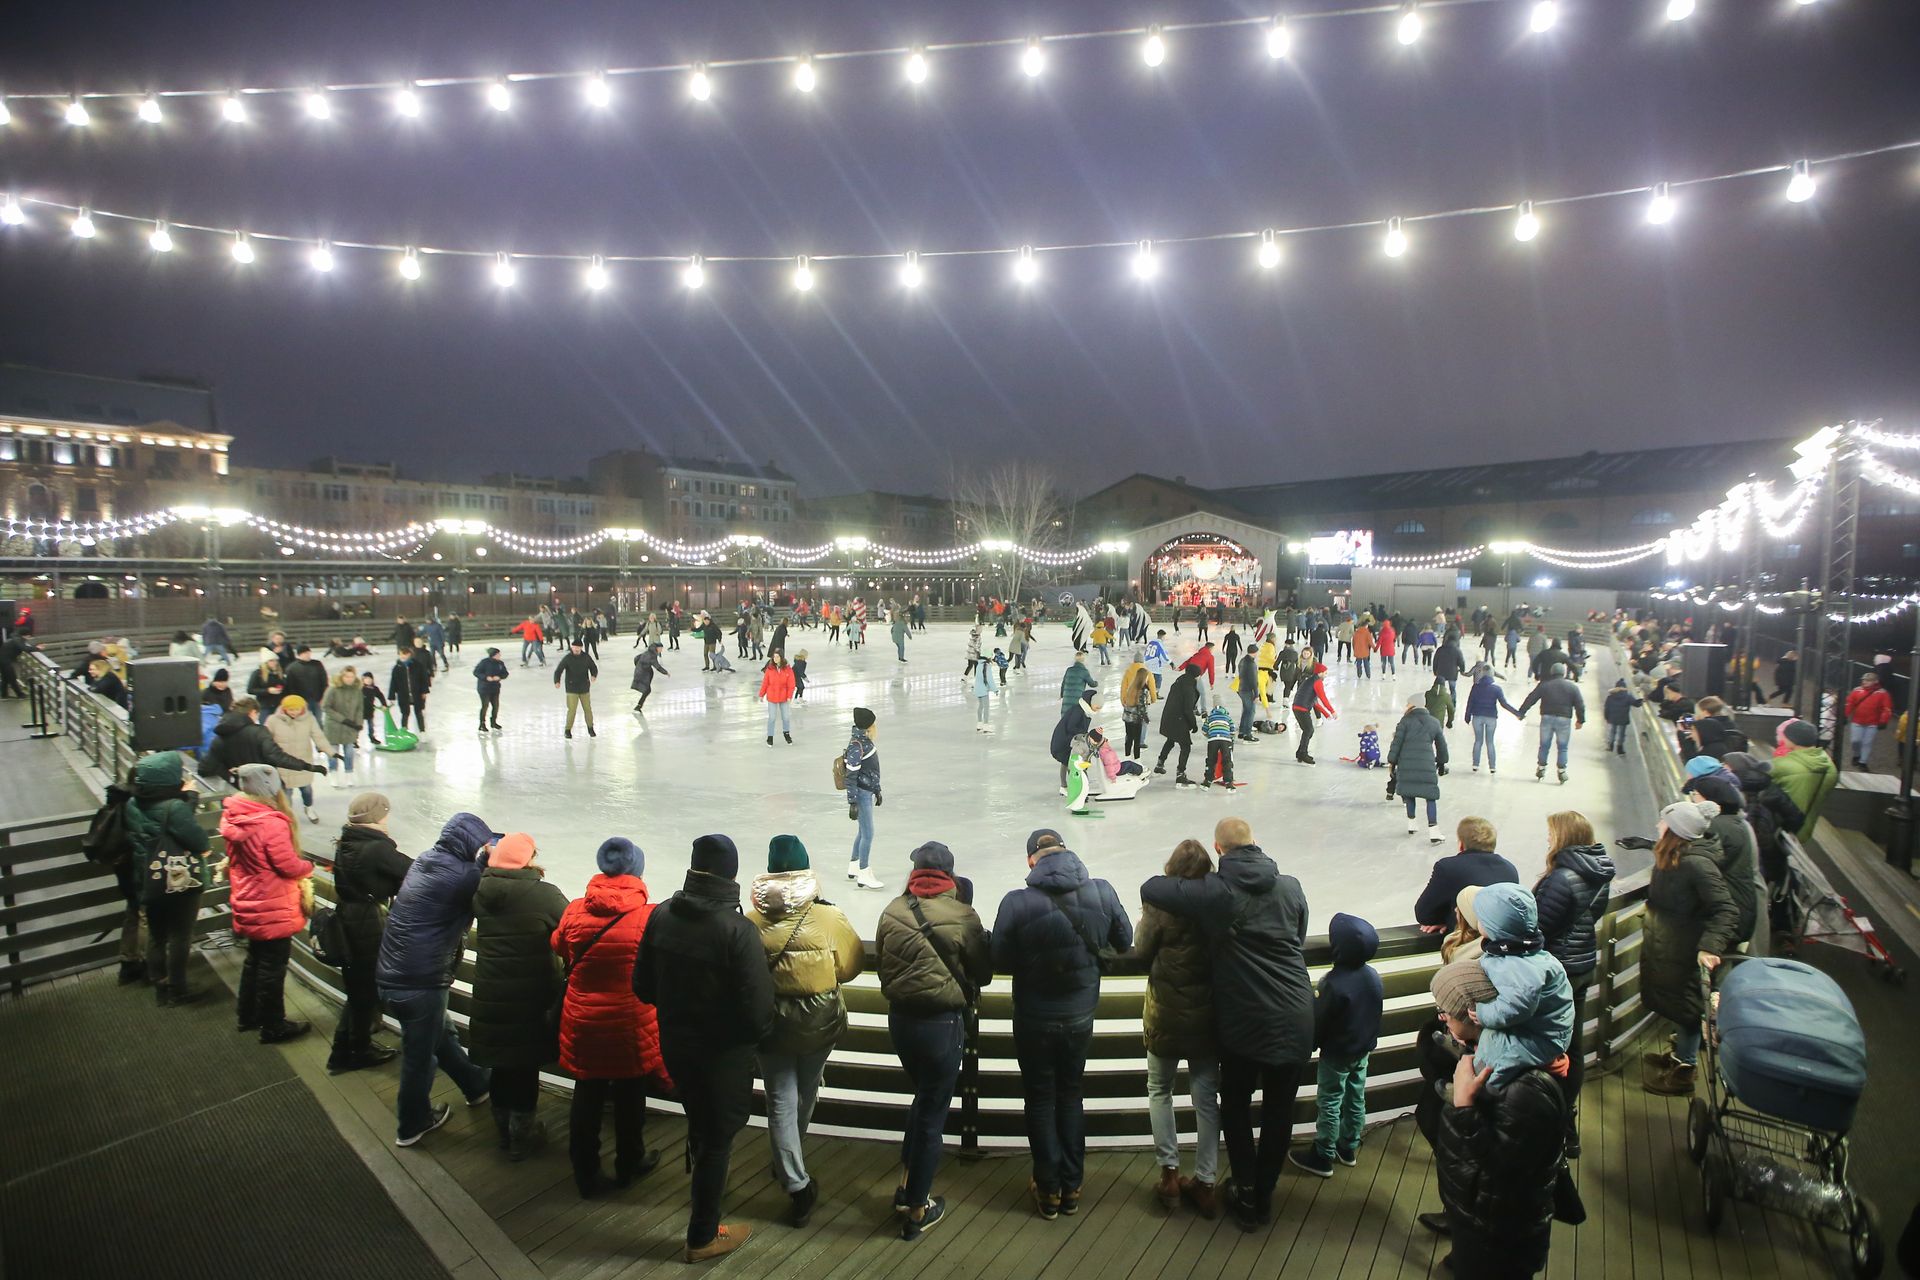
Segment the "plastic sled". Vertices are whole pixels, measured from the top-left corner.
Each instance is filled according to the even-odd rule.
[[[1151,777],[1143,772],[1139,774],[1123,774],[1116,778],[1108,780],[1102,790],[1093,794],[1092,799],[1100,803],[1107,803],[1132,800],[1149,782]]]
[[[416,748],[418,741],[417,735],[396,725],[391,710],[383,707],[384,726],[385,732],[382,741],[375,749],[379,751],[399,753],[412,751]]]

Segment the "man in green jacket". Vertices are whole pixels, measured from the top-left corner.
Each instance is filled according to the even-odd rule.
[[[133,797],[125,812],[133,847],[129,867],[145,909],[149,934],[146,969],[161,1007],[191,1004],[206,993],[187,989],[186,968],[193,927],[208,878],[206,855],[211,845],[196,816],[198,795],[178,752],[161,752],[137,762],[133,772]]]
[[[1837,785],[1840,775],[1831,758],[1818,746],[1818,733],[1814,725],[1806,721],[1791,720],[1782,727],[1782,738],[1795,748],[1773,760],[1772,779],[1802,811],[1805,819],[1796,834],[1806,838],[1813,832],[1826,799]]]

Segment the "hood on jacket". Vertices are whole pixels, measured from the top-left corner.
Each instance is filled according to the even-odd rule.
[[[683,917],[704,917],[726,912],[738,912],[740,899],[739,886],[736,881],[696,870],[689,870],[681,890],[675,894],[668,904],[670,910]]]
[[[583,896],[587,911],[595,915],[608,917],[646,906],[650,900],[650,893],[644,880],[640,876],[598,873],[588,881]]]
[[[1087,883],[1090,878],[1084,865],[1075,852],[1061,847],[1037,859],[1025,880],[1028,886],[1053,892],[1067,892]]]
[[[1474,897],[1474,905],[1480,920],[1483,935],[1491,942],[1522,942],[1539,936],[1536,900],[1530,891],[1516,884],[1497,884],[1482,887]]]
[[[214,731],[216,736],[224,738],[236,734],[253,722],[245,712],[230,709],[216,725]]]
[[[463,861],[473,862],[481,851],[502,837],[492,831],[484,821],[469,812],[455,813],[447,822],[435,842],[434,848],[451,854]]]
[[[754,908],[770,920],[783,918],[816,900],[819,893],[818,882],[809,868],[792,871],[761,874],[752,881],[749,890],[749,898]]]
[[[1596,886],[1610,882],[1616,876],[1616,868],[1610,854],[1601,843],[1563,847],[1554,857],[1554,868],[1567,868],[1591,885]]]
[[[1721,758],[1722,765],[1732,772],[1744,791],[1761,791],[1771,783],[1771,762],[1763,760],[1748,752],[1732,752]]]
[[[1335,913],[1329,924],[1329,937],[1331,953],[1334,965],[1341,968],[1357,968],[1370,962],[1377,953],[1379,942],[1377,930],[1367,920],[1345,913]]]
[[[154,754],[138,761],[134,767],[133,778],[135,787],[141,790],[173,792],[180,790],[184,775],[182,759],[178,752],[168,751]]]
[[[225,798],[222,803],[221,831],[223,836],[232,839],[228,832],[229,828],[238,831],[278,821],[291,825],[285,814],[276,807],[252,796],[236,794]]]
[[[1269,893],[1278,881],[1278,865],[1255,844],[1228,849],[1221,855],[1218,866],[1219,873],[1233,888],[1250,893]]]

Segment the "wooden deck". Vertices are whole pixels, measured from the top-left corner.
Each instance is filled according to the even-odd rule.
[[[1289,1167],[1277,1190],[1272,1228],[1246,1235],[1229,1222],[1161,1211],[1149,1192],[1156,1172],[1149,1151],[1091,1152],[1081,1213],[1045,1223],[1030,1212],[1024,1194],[1029,1168],[1024,1155],[946,1161],[937,1182],[952,1219],[913,1244],[900,1242],[888,1206],[898,1179],[897,1149],[889,1144],[818,1137],[809,1140],[809,1165],[824,1194],[809,1228],[797,1232],[782,1223],[787,1196],[771,1181],[765,1131],[749,1128],[735,1144],[725,1218],[754,1228],[750,1243],[716,1268],[730,1274],[826,1277],[1096,1277],[1100,1280],[1291,1275],[1360,1280],[1444,1276],[1445,1242],[1417,1226],[1415,1214],[1439,1207],[1428,1148],[1409,1118],[1369,1130],[1356,1167],[1322,1181]],[[624,1193],[600,1202],[577,1199],[565,1155],[566,1101],[549,1096],[542,1105],[550,1135],[547,1150],[517,1166],[496,1152],[490,1117],[466,1110],[444,1083],[439,1100],[455,1103],[455,1118],[414,1150],[392,1148],[394,1068],[327,1078],[322,1069],[335,1013],[325,1001],[290,982],[289,1003],[316,1022],[316,1033],[284,1050],[452,1273],[464,1279],[616,1280],[687,1273],[679,1257],[687,1205],[682,1121],[671,1114],[650,1115],[648,1142],[663,1153],[660,1169]],[[1557,1225],[1547,1276],[1599,1280],[1724,1280],[1847,1276],[1843,1243],[1791,1219],[1737,1204],[1716,1236],[1704,1230],[1698,1173],[1684,1151],[1685,1100],[1653,1097],[1640,1091],[1638,1053],[1629,1053],[1623,1073],[1589,1075],[1582,1116],[1584,1157],[1573,1166],[1591,1218],[1578,1230]],[[229,981],[237,981],[237,957],[219,963]]]

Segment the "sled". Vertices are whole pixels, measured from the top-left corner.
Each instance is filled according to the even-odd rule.
[[[412,751],[417,747],[418,735],[396,726],[391,709],[383,708],[385,734],[381,742],[375,749],[379,751],[399,753]]]

